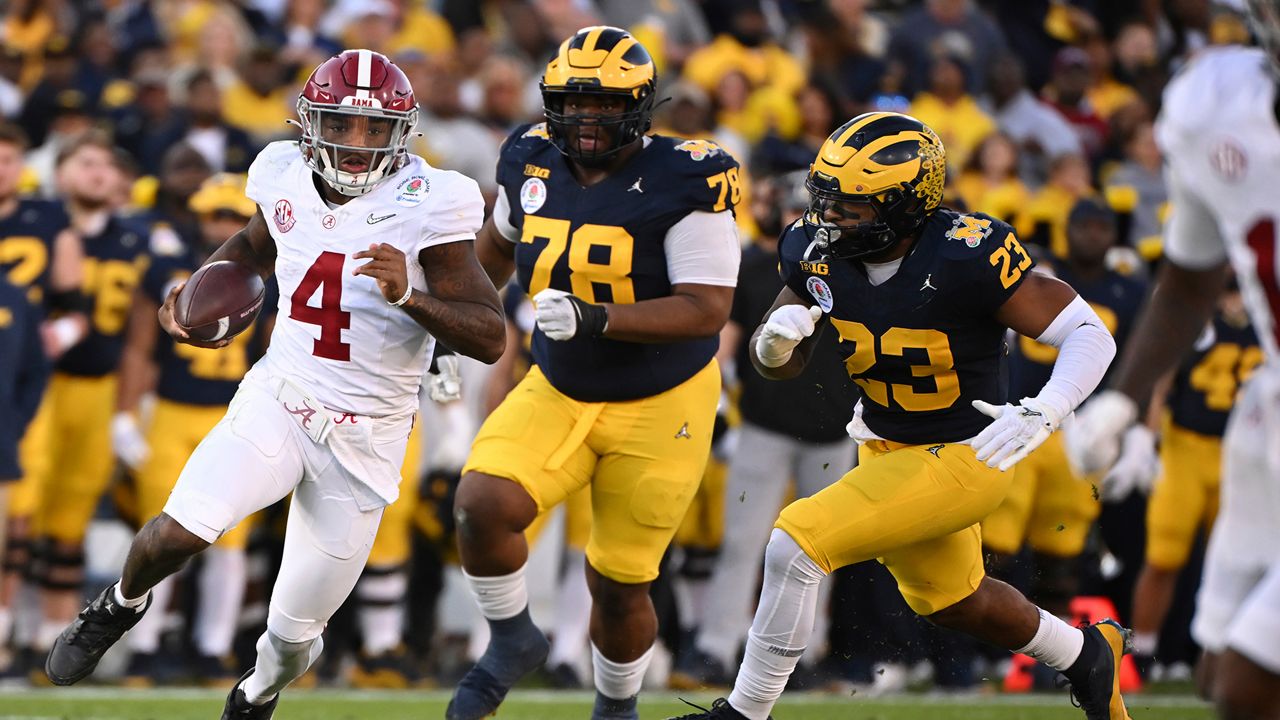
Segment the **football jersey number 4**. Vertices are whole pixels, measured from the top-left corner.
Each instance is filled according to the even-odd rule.
[[[291,297],[290,318],[320,327],[320,337],[314,341],[313,355],[331,360],[350,361],[350,344],[342,342],[341,331],[350,328],[351,313],[341,309],[342,281],[344,257],[341,253],[326,251],[321,254],[304,275]],[[321,290],[319,307],[312,306],[307,303],[317,290]]]

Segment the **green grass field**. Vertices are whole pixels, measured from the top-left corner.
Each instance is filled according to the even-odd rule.
[[[936,697],[915,695],[873,700],[818,694],[788,695],[773,714],[779,720],[1083,720],[1082,712],[1070,705],[1066,695]],[[220,715],[224,694],[210,691],[89,689],[0,691],[0,719],[21,718],[44,720],[212,720]],[[287,692],[275,715],[276,720],[421,720],[442,718],[449,694],[438,691],[368,692],[322,690]],[[590,718],[591,695],[580,692],[515,691],[498,716],[500,720],[558,720]],[[1205,705],[1185,695],[1140,695],[1129,699],[1129,709],[1135,720],[1211,720],[1213,714]],[[645,720],[657,720],[690,710],[671,693],[647,693],[642,697],[641,716]],[[712,698],[695,692],[689,698],[706,706]]]

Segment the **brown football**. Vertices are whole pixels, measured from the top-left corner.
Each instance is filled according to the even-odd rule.
[[[174,318],[178,325],[194,339],[209,342],[230,338],[242,332],[253,323],[262,307],[265,293],[264,283],[257,273],[244,264],[225,260],[211,263],[200,268],[191,276],[176,298],[174,308]]]

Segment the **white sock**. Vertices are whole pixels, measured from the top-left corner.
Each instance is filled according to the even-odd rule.
[[[673,581],[673,589],[682,631],[697,628],[701,626],[709,582],[709,578],[694,578],[676,575]]]
[[[616,700],[624,700],[635,696],[639,693],[646,670],[653,656],[654,646],[650,646],[638,659],[628,662],[615,662],[605,657],[593,643],[591,648],[594,673],[594,683],[598,692],[605,697]]]
[[[391,566],[378,568],[368,567],[356,586],[356,594],[359,601],[358,618],[362,639],[362,650],[367,655],[373,656],[394,649],[401,643],[404,623],[404,599],[407,595],[408,578],[402,567]]]
[[[301,643],[290,643],[276,637],[268,630],[256,641],[257,657],[254,670],[241,686],[250,704],[259,705],[268,702],[291,682],[304,674],[319,656],[323,648],[323,642],[320,637]]]
[[[807,644],[813,628],[820,583],[827,573],[810,558],[786,532],[774,528],[765,553],[765,569],[762,595],[747,639],[745,655],[728,701],[733,708],[751,720],[766,720],[773,706],[781,695]]]
[[[1031,641],[1024,647],[1013,651],[1028,656],[1056,670],[1062,671],[1071,666],[1081,653],[1084,641],[1084,636],[1082,631],[1069,625],[1061,619],[1039,608],[1040,624]]]
[[[134,599],[126,598],[123,594],[120,586],[120,582],[116,582],[113,592],[115,602],[122,606],[136,609],[140,608],[146,603],[149,593],[144,593],[141,597]]]
[[[127,635],[128,646],[134,653],[156,653],[160,645],[160,639],[166,624],[168,607],[172,594],[174,578],[171,576],[164,579],[152,589],[153,603],[154,607],[140,619]]]
[[[1143,632],[1135,632],[1132,637],[1132,642],[1134,653],[1139,655],[1154,656],[1158,647],[1159,636],[1157,633]]]
[[[466,654],[467,660],[473,662],[478,661],[487,648],[490,637],[490,629],[487,621],[482,617],[473,617],[469,634]]]
[[[56,640],[66,625],[63,621],[44,618],[40,621],[34,640],[34,648],[41,653],[46,652],[52,648]]]
[[[7,607],[0,607],[0,648],[7,647],[10,636],[13,626],[13,612]]]
[[[565,663],[576,667],[586,647],[589,630],[592,600],[586,583],[585,568],[585,554],[580,550],[567,550],[564,572],[557,594],[557,608],[554,629],[554,640],[546,663],[550,668]]]
[[[518,570],[507,575],[499,576],[472,576],[464,571],[463,573],[472,591],[483,617],[489,620],[505,620],[520,614],[528,606],[528,597],[525,579],[525,566],[521,566]]]
[[[221,658],[230,653],[238,623],[248,577],[247,556],[243,549],[224,548],[214,545],[202,554],[203,563],[198,582],[200,597],[194,625],[194,638],[198,651],[203,655]]]

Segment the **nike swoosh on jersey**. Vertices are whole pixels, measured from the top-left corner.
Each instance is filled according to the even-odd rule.
[[[378,216],[371,214],[367,217],[367,223],[371,225],[376,224],[396,216],[398,213],[391,213],[386,215]]]

